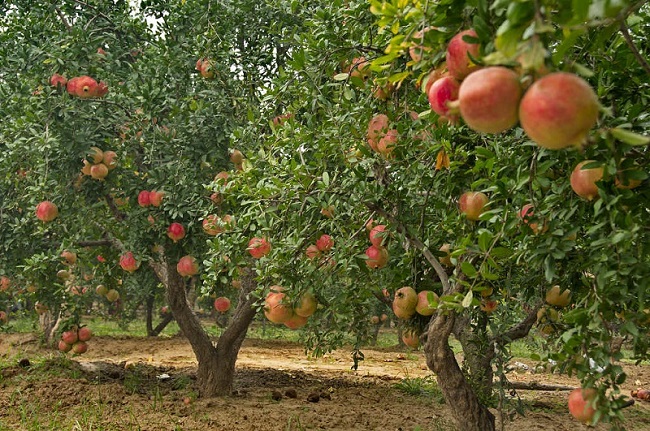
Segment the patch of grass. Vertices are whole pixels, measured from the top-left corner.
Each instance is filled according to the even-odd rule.
[[[300,417],[291,415],[288,419],[287,424],[285,428],[286,431],[304,431],[306,428],[303,427],[300,421]]]
[[[439,404],[444,404],[445,400],[443,395],[437,384],[432,376],[426,376],[428,377],[406,378],[402,379],[400,382],[395,384],[394,387],[401,391],[413,396],[417,396],[431,398]]]

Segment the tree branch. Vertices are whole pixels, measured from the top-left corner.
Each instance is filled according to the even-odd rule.
[[[387,219],[390,223],[396,227],[397,232],[403,234],[408,241],[417,249],[419,250],[434,269],[440,279],[443,286],[443,295],[450,295],[454,290],[449,281],[449,278],[445,270],[437,259],[426,246],[423,242],[411,235],[403,224],[399,222],[396,218],[374,203],[366,202],[365,204],[369,209],[374,211]]]
[[[118,209],[113,197],[109,194],[108,193],[105,197],[107,204],[109,207],[114,216],[117,220],[122,221],[126,219],[127,215]]]
[[[537,313],[544,303],[540,302],[531,310],[525,319],[515,326],[503,333],[495,335],[491,340],[491,343],[502,344],[508,343],[512,341],[526,337],[530,330],[537,320]]]
[[[621,20],[619,27],[622,34],[628,46],[637,60],[641,65],[648,75],[650,75],[650,65],[646,59],[642,56],[631,37],[629,30],[626,24],[625,20]]]
[[[56,9],[57,14],[66,28],[68,32],[71,32],[72,28],[72,27],[65,17],[63,13],[59,7],[57,6],[55,6],[55,11]]]
[[[78,241],[76,244],[80,247],[95,247],[112,246],[113,244],[110,240],[106,239],[102,240],[94,240]]]

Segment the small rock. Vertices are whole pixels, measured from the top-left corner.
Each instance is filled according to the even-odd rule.
[[[297,391],[294,389],[287,389],[285,392],[285,396],[286,396],[293,399],[297,398]]]
[[[21,368],[29,368],[31,365],[30,361],[26,358],[24,358],[20,360],[18,364]]]
[[[314,403],[316,403],[320,401],[320,395],[317,393],[310,393],[307,398],[307,401]]]
[[[279,392],[280,391],[274,390],[271,395],[271,398],[275,401],[280,401],[283,397],[283,395]]]

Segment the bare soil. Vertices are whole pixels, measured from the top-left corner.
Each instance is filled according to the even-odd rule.
[[[408,393],[395,386],[416,378],[432,378],[421,352],[396,349],[364,349],[365,360],[353,371],[350,351],[345,349],[317,358],[308,357],[299,344],[275,340],[247,340],[240,353],[237,365],[236,388],[231,397],[208,399],[197,398],[194,384],[196,363],[188,341],[181,337],[163,338],[130,338],[94,337],[86,354],[67,360],[61,354],[42,348],[35,334],[1,334],[0,339],[0,363],[9,364],[0,367],[0,430],[141,430],[145,431],[172,430],[283,430],[455,430],[450,413],[440,396],[423,390],[421,394]],[[529,431],[536,430],[572,431],[588,428],[574,421],[566,409],[566,391],[536,391],[518,390],[512,400],[520,398],[527,409],[525,416],[518,415],[503,424],[505,430]],[[650,402],[638,401],[625,411],[627,429],[633,431],[650,431]],[[510,380],[576,386],[578,381],[565,375],[546,373],[536,374],[528,370],[510,374]],[[624,386],[626,393],[637,387],[650,387],[650,365],[625,365],[629,378]],[[607,425],[599,425],[596,430],[610,429]],[[436,387],[423,385],[424,390]]]

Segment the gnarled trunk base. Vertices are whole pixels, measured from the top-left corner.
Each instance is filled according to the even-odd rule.
[[[431,322],[429,328],[425,345],[425,353],[428,367],[436,374],[438,384],[445,398],[459,429],[463,431],[496,431],[495,418],[488,408],[480,403],[476,393],[466,379],[448,342],[454,323],[454,314],[446,315],[438,314]]]
[[[236,360],[248,328],[254,317],[256,312],[253,307],[254,299],[250,293],[254,290],[255,286],[253,275],[249,272],[242,277],[239,301],[230,324],[226,328],[215,346],[193,310],[186,293],[184,280],[177,272],[175,266],[165,263],[151,263],[158,277],[165,286],[171,310],[182,332],[190,343],[198,362],[197,383],[200,397],[208,397],[228,395],[232,393]]]

